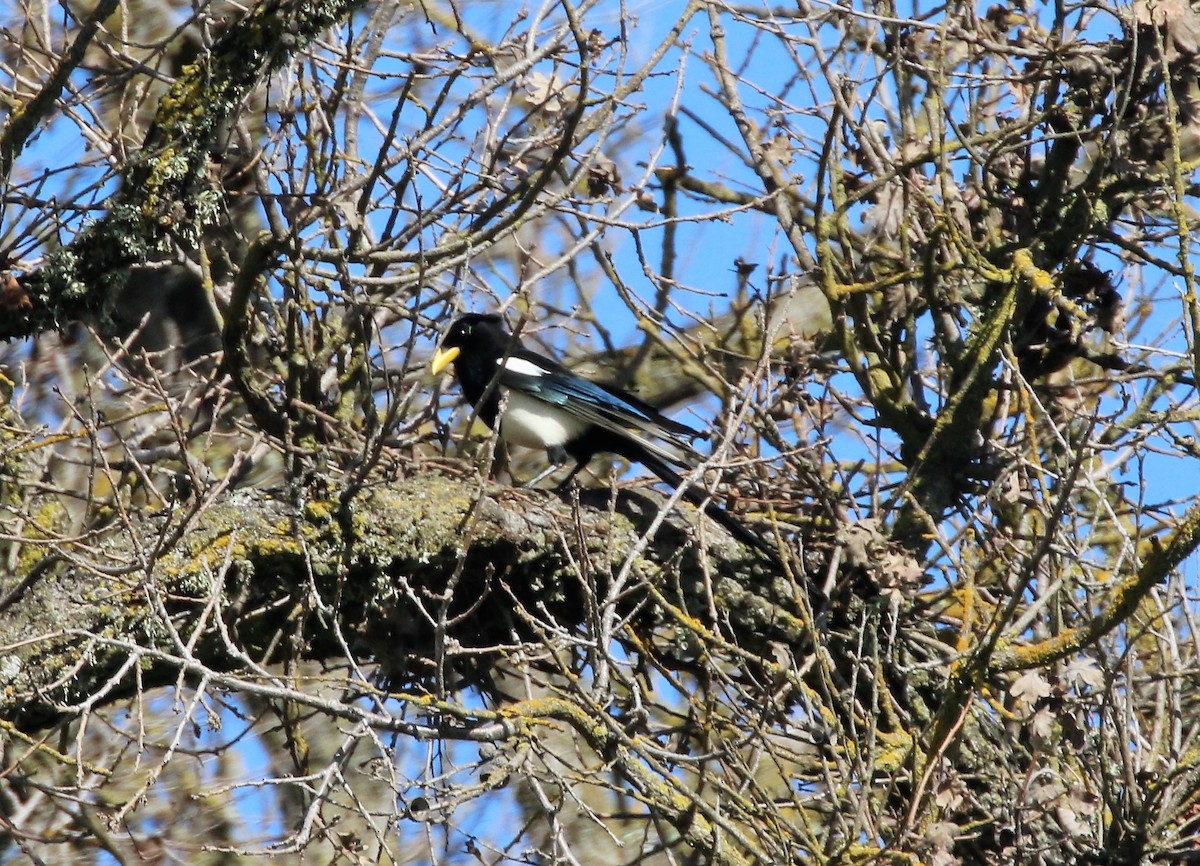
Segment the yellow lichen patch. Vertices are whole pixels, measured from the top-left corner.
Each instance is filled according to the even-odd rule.
[[[1055,287],[1053,277],[1046,271],[1036,266],[1030,253],[1027,249],[1019,249],[1013,255],[1012,261],[1015,274],[1027,280],[1037,291],[1049,294],[1053,292]]]
[[[58,537],[59,533],[69,522],[70,518],[66,508],[60,500],[48,499],[41,502],[29,512],[23,535],[24,539],[17,557],[16,574],[27,574],[47,553],[50,545]],[[43,540],[47,542],[46,547],[36,542]]]
[[[304,515],[307,520],[316,523],[327,523],[332,521],[334,516],[336,506],[333,502],[322,500],[313,500],[305,503]]]
[[[877,746],[874,754],[873,767],[877,772],[890,773],[896,773],[907,767],[911,761],[915,744],[913,737],[905,731],[880,731],[877,736]]]

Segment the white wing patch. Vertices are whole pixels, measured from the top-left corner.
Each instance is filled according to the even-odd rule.
[[[532,377],[542,377],[548,373],[545,369],[534,363],[524,359],[516,357],[510,357],[502,360],[503,365],[506,370],[514,374]]]

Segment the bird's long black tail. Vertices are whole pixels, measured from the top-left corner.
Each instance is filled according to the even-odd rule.
[[[684,491],[683,498],[692,504],[725,529],[737,540],[763,554],[771,560],[777,562],[779,558],[779,550],[770,539],[754,532],[714,502],[704,489],[693,484]],[[641,463],[667,485],[677,490],[683,483],[683,478],[670,464],[653,454],[637,448],[638,453],[621,453],[624,457]]]

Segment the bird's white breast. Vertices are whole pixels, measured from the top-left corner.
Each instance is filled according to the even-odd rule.
[[[516,391],[507,391],[507,400],[500,423],[500,433],[505,442],[536,449],[544,449],[561,446],[586,430],[587,422],[542,400]]]

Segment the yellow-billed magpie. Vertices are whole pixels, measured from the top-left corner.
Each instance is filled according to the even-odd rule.
[[[701,437],[700,432],[662,415],[650,405],[623,390],[583,379],[557,362],[515,343],[501,317],[495,314],[463,314],[452,323],[430,365],[435,375],[452,363],[464,396],[490,428],[497,429],[503,442],[546,451],[552,465],[529,483],[536,483],[572,458],[576,463],[559,487],[567,485],[599,452],[611,453],[641,464],[673,488],[679,488],[683,479],[677,470],[693,469],[701,459],[686,439]],[[689,486],[683,497],[701,508],[739,540],[773,557],[777,554],[767,542],[709,500],[703,490]]]

